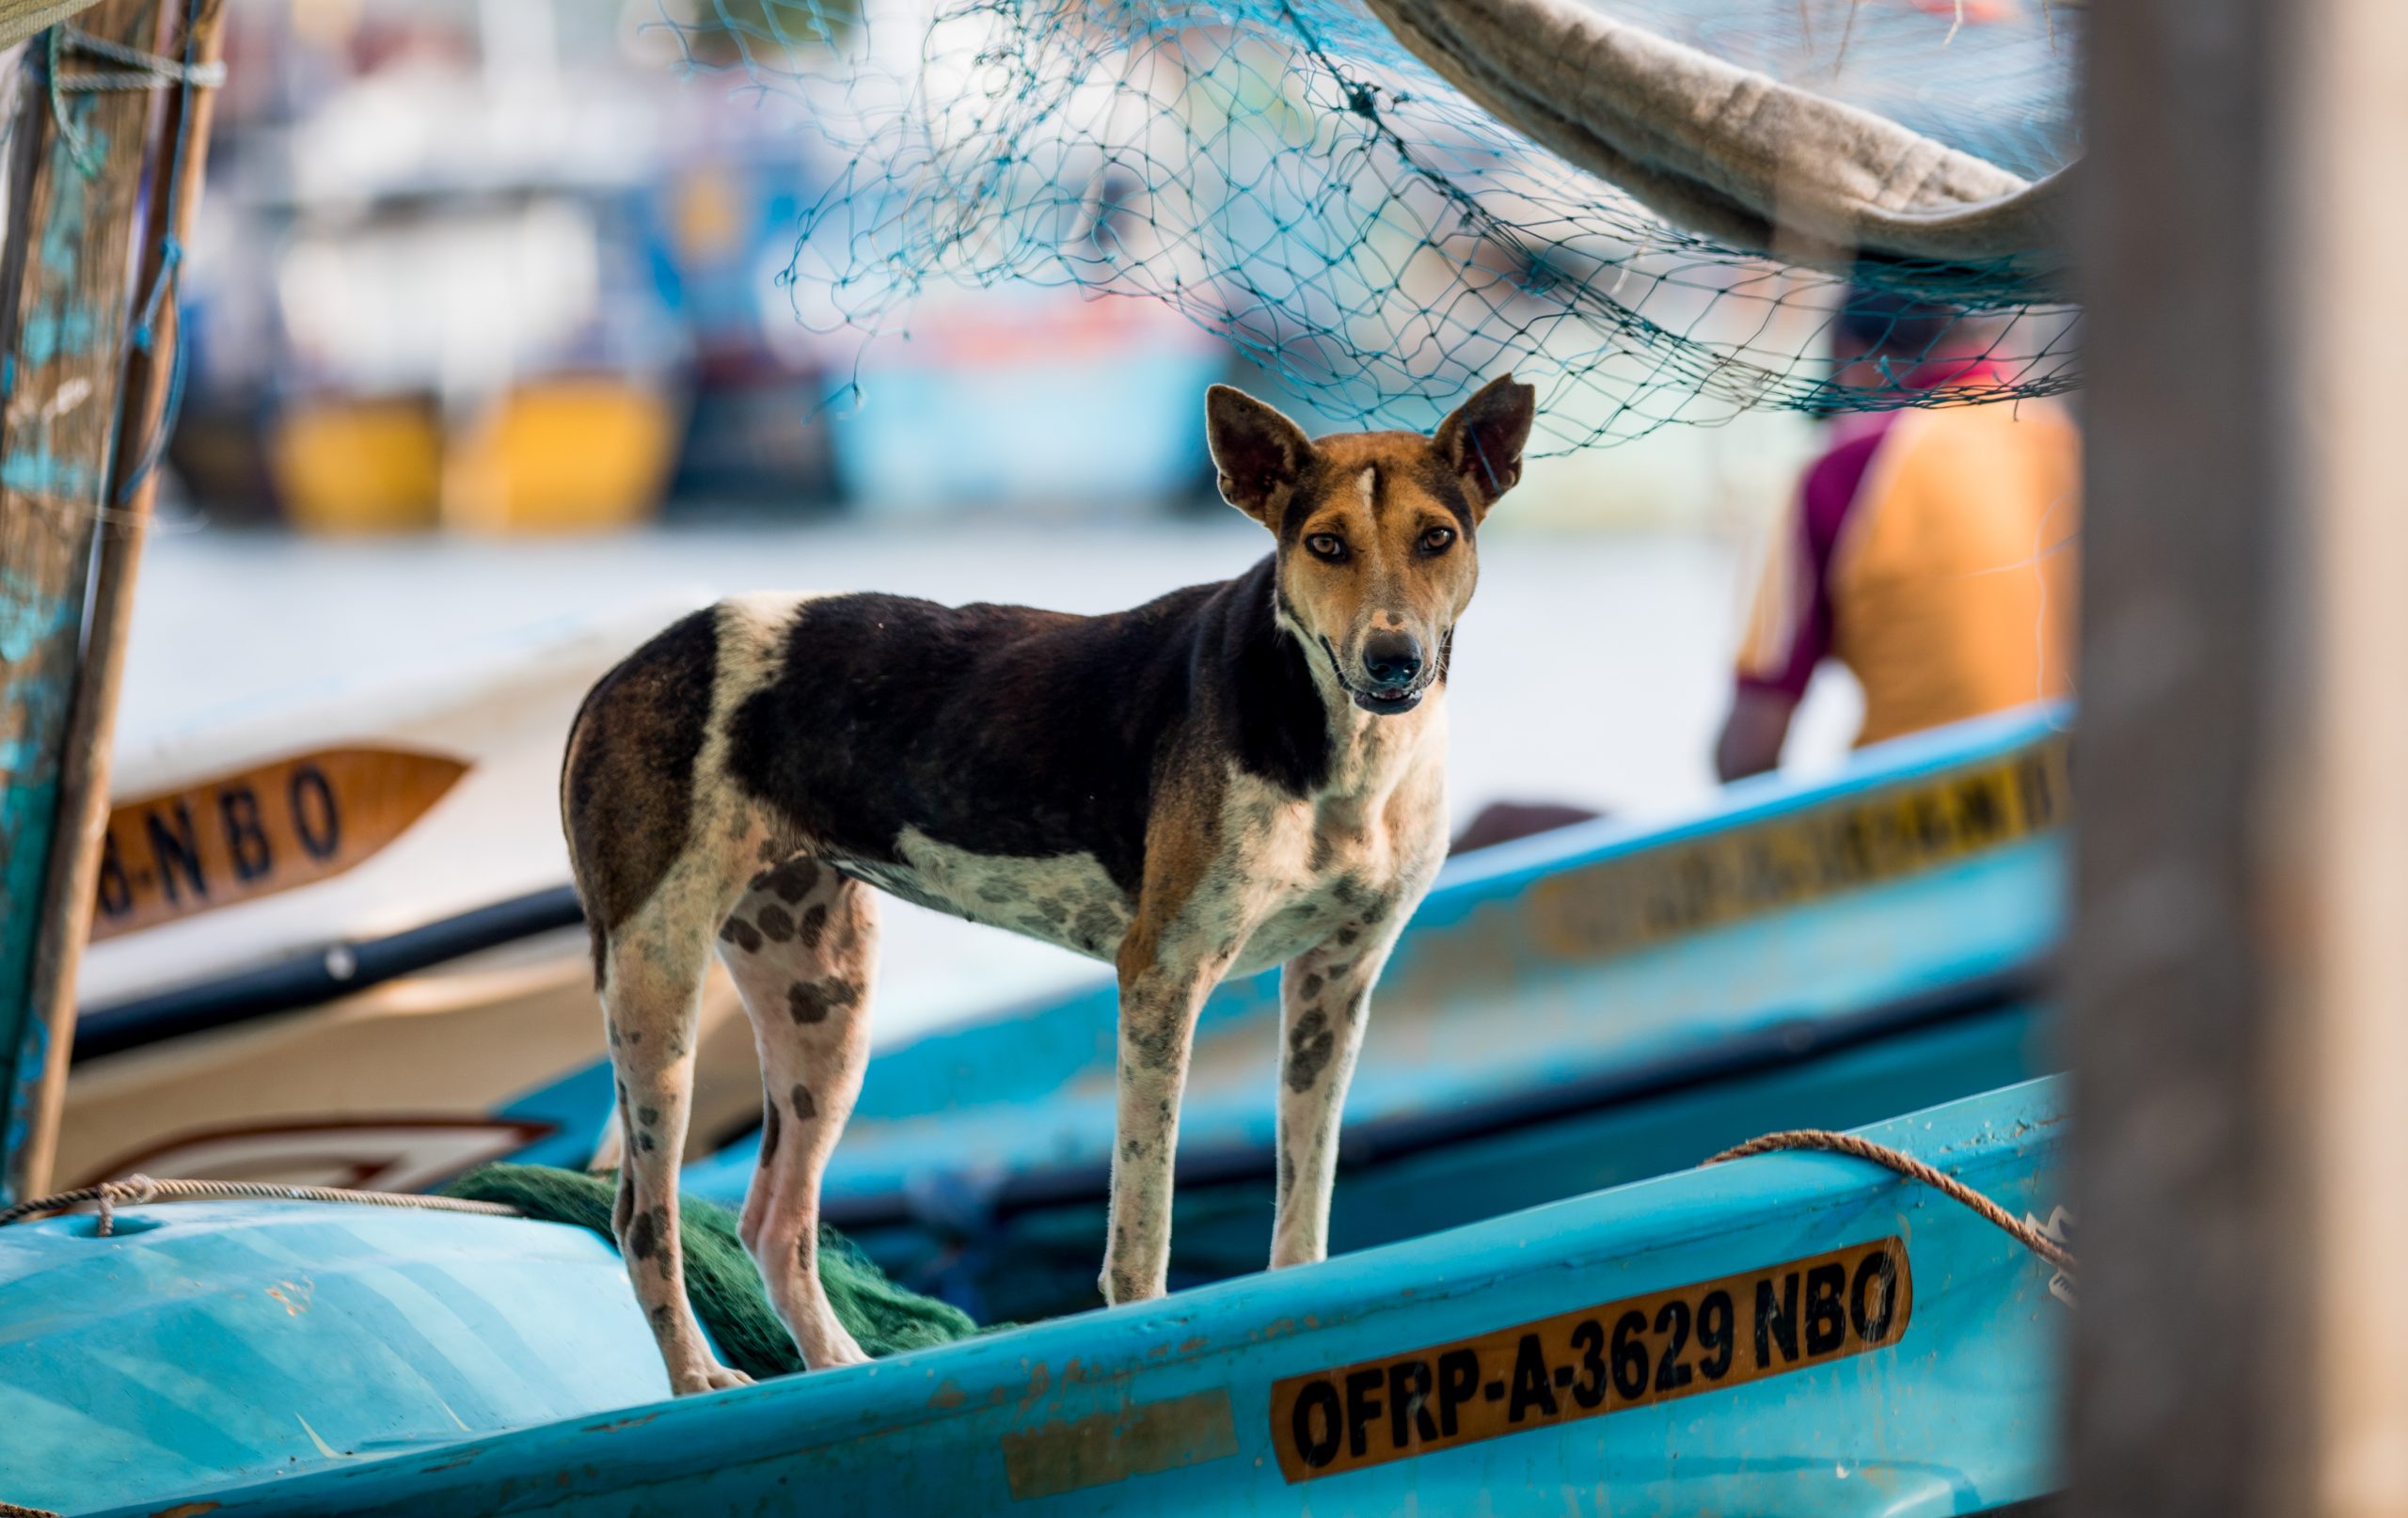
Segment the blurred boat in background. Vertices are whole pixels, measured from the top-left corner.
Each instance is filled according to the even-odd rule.
[[[968,503],[1054,509],[1182,503],[1201,498],[1211,482],[1199,397],[1231,371],[1228,349],[1205,331],[1156,303],[1125,298],[1086,298],[1058,288],[1011,286],[928,296],[916,307],[912,340],[878,355],[875,388],[834,427],[836,470],[847,498],[874,514],[925,514]]]
[[[191,373],[170,457],[186,487],[221,520],[275,518],[309,532],[513,534],[613,530],[654,518],[671,499],[705,510],[917,512],[960,506],[1103,507],[1196,499],[1209,488],[1197,393],[1231,369],[1226,346],[1154,303],[1027,287],[931,292],[905,341],[866,353],[832,312],[796,310],[777,277],[796,256],[804,206],[845,167],[791,111],[675,76],[659,52],[708,44],[709,16],[654,35],[606,9],[532,4],[468,8],[372,6],[337,16],[251,5],[230,16],[236,64],[220,113],[195,267],[184,287]],[[280,66],[244,70],[246,52]]]
[[[555,800],[562,740],[588,688],[639,641],[692,603],[668,600],[597,623],[528,627],[404,683],[382,682],[304,692],[217,722],[152,738],[123,754],[104,850],[57,1161],[61,1183],[77,1186],[128,1173],[420,1191],[483,1161],[506,1157],[584,1162],[610,1101],[586,934],[567,873]],[[758,1116],[757,1076],[749,1030],[725,978],[715,975],[705,1006],[699,1134],[721,1137]]]

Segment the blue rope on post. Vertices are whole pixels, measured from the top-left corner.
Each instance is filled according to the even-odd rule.
[[[191,56],[190,30],[194,13],[186,9],[186,55],[180,62],[89,34],[64,23],[47,29],[44,80],[54,126],[78,168],[89,179],[100,171],[100,156],[72,123],[64,97],[70,93],[157,88],[177,85],[188,95],[192,87],[214,87],[225,80],[224,64],[196,65]],[[63,66],[64,55],[70,50],[124,66],[114,71],[68,74]]]
[[[54,130],[66,147],[70,159],[87,179],[95,177],[101,168],[100,156],[77,130],[71,119],[60,81],[63,76],[62,55],[67,37],[73,29],[62,24],[48,29],[44,78]]]
[[[177,135],[169,165],[168,230],[162,233],[162,258],[155,279],[146,295],[131,337],[132,347],[155,357],[159,317],[179,285],[184,249],[173,233],[188,142],[192,91],[223,84],[226,70],[222,63],[198,64],[193,54],[198,0],[188,0],[184,14],[184,45],[182,59],[172,59],[97,37],[64,24],[48,28],[42,68],[53,126],[77,168],[88,179],[100,172],[100,154],[76,128],[66,97],[71,94],[107,90],[177,87],[182,98]],[[164,457],[182,399],[186,372],[184,346],[180,336],[171,357],[168,387],[158,427],[113,498],[117,507],[127,505]],[[124,66],[114,71],[69,74],[62,65],[70,50]]]
[[[160,316],[179,286],[184,250],[175,235],[193,111],[190,98],[196,87],[213,87],[224,79],[224,65],[196,65],[194,52],[199,0],[186,0],[183,54],[180,64],[143,53],[135,55],[154,66],[154,77],[172,77],[182,95],[176,139],[166,171],[169,176],[165,228],[161,229],[161,259],[156,277],[144,300],[132,335],[133,347],[155,358]],[[154,434],[145,444],[133,469],[121,482],[112,503],[119,507],[129,504],[164,457],[181,406],[186,373],[186,346],[179,330],[171,357],[167,389]],[[110,55],[123,62],[133,50],[118,50]]]

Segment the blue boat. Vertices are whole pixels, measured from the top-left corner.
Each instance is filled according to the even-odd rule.
[[[2014,1510],[2057,1485],[2053,1394],[2067,1283],[2022,1244],[1952,1200],[1851,1158],[1783,1153],[1662,1178],[1351,1256],[841,1369],[670,1402],[615,1255],[594,1235],[523,1221],[255,1202],[146,1209],[100,1240],[86,1217],[0,1229],[0,1400],[13,1435],[0,1448],[0,1495],[69,1512],[253,1515],[543,1512],[568,1518],[780,1511],[1302,1512],[1948,1514]],[[1943,1168],[2016,1213],[2051,1218],[2061,1200],[2064,1089],[2042,1080],[1874,1126],[1864,1134]]]
[[[1874,1130],[2037,1219],[2052,1216],[2057,1088],[2045,1082],[1956,1101],[2046,1068],[2042,970],[2061,929],[2063,738],[2054,713],[2034,711],[1885,747],[1829,785],[1744,787],[1715,814],[1663,830],[1593,824],[1454,862],[1398,951],[1353,1103],[1331,1264],[1267,1276],[1271,977],[1226,987],[1205,1016],[1180,1173],[1177,1295],[863,1367],[674,1404],[614,1251],[593,1233],[519,1219],[299,1204],[211,1203],[123,1212],[108,1240],[85,1217],[0,1227],[0,1499],[71,1510],[364,1510],[752,1511],[783,1491],[928,1512],[989,1510],[1008,1496],[1074,1511],[1235,1506],[1382,1513],[1412,1502],[1538,1511],[1644,1489],[1640,1511],[1980,1512],[2043,1494],[2051,1482],[2052,1271],[1962,1210],[1851,1161],[1790,1156],[1684,1174],[1707,1153],[1775,1127],[1857,1125],[1919,1103],[1957,1103]],[[1107,988],[931,1036],[881,1058],[831,1177],[831,1211],[876,1254],[998,1317],[1048,1318],[1089,1305],[1108,1135],[1112,998]],[[1866,1274],[1867,1335],[1741,1381],[1721,1367],[1719,1340],[1754,1354],[1754,1289]],[[1583,1405],[1593,1320],[1610,1377],[1614,1330],[1638,1312],[1619,1364],[1654,1359],[1648,1386]],[[751,1157],[745,1145],[689,1170],[693,1191],[737,1195]],[[1696,1346],[1671,1361],[1661,1335],[1685,1311]],[[1538,1334],[1543,1388],[1510,1362]],[[1895,1331],[1872,1307],[1896,1270]]]
[[[667,1397],[668,1382],[616,1253],[591,1232],[518,1219],[342,1205],[229,1201],[120,1210],[107,1238],[88,1214],[0,1227],[0,1500],[70,1512],[170,1497],[380,1452],[392,1452]]]
[[[1705,816],[1665,828],[1595,822],[1458,857],[1420,908],[1384,975],[1347,1111],[1331,1246],[1357,1250],[1676,1169],[1770,1128],[1856,1125],[2048,1072],[2045,972],[2064,928],[2065,712],[2036,707],[1881,746],[1828,784],[1751,783]],[[1102,979],[1083,992],[933,1034],[877,1058],[826,1181],[826,1212],[900,1281],[953,1299],[980,1318],[1028,1320],[1093,1305],[1112,1136],[1116,991]],[[1276,972],[1224,985],[1204,1011],[1181,1119],[1173,1286],[1199,1285],[1260,1269],[1273,1213]],[[757,1135],[688,1169],[689,1191],[737,1204],[753,1169]]]

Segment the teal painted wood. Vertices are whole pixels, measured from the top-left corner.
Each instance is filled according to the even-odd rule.
[[[502,1218],[317,1204],[214,1203],[150,1207],[119,1215],[117,1234],[101,1239],[89,1215],[0,1227],[0,1499],[69,1512],[132,1502],[160,1504],[193,1491],[351,1460],[367,1460],[666,1396],[667,1381],[616,1252],[584,1229]]]
[[[1450,864],[1385,972],[1352,1094],[1333,1239],[1345,1247],[1384,1242],[1684,1165],[1764,1129],[1764,1111],[1823,1124],[1857,1122],[2034,1077],[2050,1069],[2029,985],[1997,986],[2043,964],[2062,937],[2065,859],[2061,797],[2047,827],[1934,865],[1623,949],[1579,954],[1548,942],[1535,901],[1592,873],[1847,814],[1898,794],[1991,772],[2063,741],[2064,711],[2036,708],[1869,750],[1838,780],[1806,787],[1773,779],[1733,787],[1718,810],[1666,828],[1603,822],[1481,852]],[[1090,1301],[1113,1122],[1114,987],[1101,980],[1085,991],[930,1036],[878,1057],[827,1178],[828,1211],[901,1278],[1002,1319],[1049,1315]],[[1193,1284],[1255,1269],[1268,1249],[1277,1009],[1275,972],[1224,986],[1205,1010],[1182,1114],[1174,1282]],[[734,1204],[749,1183],[757,1138],[688,1168],[689,1189]],[[1433,1146],[1432,1132],[1481,1112],[1499,1115],[1485,1130]],[[1709,1077],[1728,1086],[1719,1099],[1681,1100],[1681,1090]],[[1414,1146],[1456,1151],[1411,1164],[1389,1162]]]
[[[58,786],[58,745],[66,726],[74,665],[54,661],[36,677],[0,682],[0,902],[8,909],[0,911],[0,1205],[12,1204],[16,1159],[29,1144],[28,1115],[51,1063],[49,1029],[31,1014],[30,996],[35,941],[44,915],[40,907],[55,826]],[[75,637],[80,601],[51,595],[0,565],[0,668],[31,663],[40,645]]]
[[[125,294],[148,101],[141,91],[47,93],[34,43],[8,102],[16,142],[12,173],[24,175],[8,257],[0,259],[10,345],[0,366],[0,1206],[15,1200],[36,1145],[32,1114],[60,1058],[35,988],[41,932],[55,917],[45,901],[80,654],[87,585],[112,448],[128,311]],[[136,4],[95,11],[85,20],[111,42],[149,44],[157,11]]]
[[[1615,1515],[1779,1512],[1803,1518],[1906,1518],[1977,1512],[2044,1495],[2057,1485],[2054,1395],[2065,1308],[2051,1267],[1958,1205],[1861,1163],[1828,1155],[1780,1155],[1660,1178],[1371,1251],[851,1368],[365,1462],[325,1465],[289,1479],[207,1491],[218,1518],[313,1514],[544,1513],[574,1518],[819,1512],[1164,1514],[1195,1511],[1386,1515],[1401,1511]],[[1275,1384],[1886,1238],[1904,1241],[1914,1298],[1901,1334],[1855,1357],[1291,1484],[1280,1463]],[[2049,1218],[2061,1201],[2062,1088],[2040,1081],[1874,1126],[1867,1134],[1935,1162],[2019,1213]]]

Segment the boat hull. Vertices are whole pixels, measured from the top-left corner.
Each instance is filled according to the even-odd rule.
[[[1775,1155],[1641,1183],[1330,1261],[851,1368],[208,1494],[218,1518],[314,1513],[535,1512],[580,1517],[876,1510],[928,1514],[1239,1511],[1381,1515],[1411,1510],[1497,1514],[1773,1512],[1820,1518],[1995,1511],[2045,1497],[2058,1484],[2053,1400],[2068,1287],[2022,1245],[1956,1203],[1861,1162],[1830,1155]],[[2042,1081],[1877,1125],[1867,1135],[1941,1165],[2020,1215],[2056,1220],[2064,1093]],[[1411,1370],[1468,1350],[1480,1371],[1453,1396],[1452,1429],[1419,1425]],[[1674,1298],[1693,1304],[1688,1339],[1664,1331]],[[1384,1400],[1401,1384],[1408,1393],[1401,1414]]]
[[[0,1227],[0,1500],[68,1513],[132,1503],[151,1508],[230,1483],[422,1448],[667,1396],[667,1379],[615,1250],[585,1229],[515,1219],[343,1205],[231,1202],[163,1206],[119,1213],[112,1237],[96,1237],[91,1215]]]

